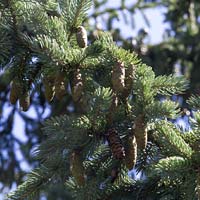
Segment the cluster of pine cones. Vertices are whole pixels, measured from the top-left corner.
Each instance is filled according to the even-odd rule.
[[[135,166],[137,157],[137,149],[141,149],[142,150],[146,148],[147,142],[147,129],[145,121],[145,117],[144,114],[139,114],[136,118],[135,122],[130,135],[127,140],[126,150],[124,147],[116,129],[112,128],[108,130],[106,134],[109,145],[114,158],[119,159],[123,159],[128,169],[132,169]],[[112,118],[117,107],[118,101],[118,97],[126,99],[129,95],[130,95],[133,83],[135,72],[135,66],[131,65],[126,68],[125,68],[123,63],[119,61],[117,61],[113,67],[112,74],[112,88],[115,94],[113,97],[113,101],[111,105],[110,111],[111,111],[108,115],[108,123],[112,123]]]
[[[120,138],[116,129],[112,128],[109,129],[106,134],[109,145],[114,158],[124,160],[128,169],[132,169],[136,163],[137,155],[137,148],[142,149],[146,148],[147,140],[147,131],[146,126],[144,122],[144,115],[140,115],[136,118],[134,126],[132,129],[132,135],[128,138],[127,142],[128,144],[126,150],[123,146]],[[118,103],[118,95],[126,99],[130,95],[133,83],[135,71],[135,66],[131,65],[125,68],[124,63],[118,60],[113,67],[111,80],[112,84],[112,88],[115,94],[113,100],[110,111],[111,115],[108,117],[111,123],[113,114],[114,113]],[[43,79],[44,91],[45,97],[48,102],[51,102],[55,96],[60,101],[66,94],[66,85],[65,74],[62,72],[60,72],[55,75],[49,76],[45,76]],[[11,104],[16,104],[18,99],[22,111],[27,111],[30,105],[30,95],[29,90],[23,87],[18,78],[16,78],[12,81],[10,95],[10,100]],[[74,102],[78,102],[82,96],[83,90],[83,81],[81,73],[79,67],[74,71],[71,85],[72,97]],[[79,153],[77,151],[73,151],[71,158],[71,169],[72,173],[76,178],[80,185],[83,185],[84,179],[82,171],[83,171],[82,166],[80,159]],[[79,26],[76,30],[76,35],[77,43],[80,48],[84,48],[87,47],[87,32],[83,26]]]
[[[60,72],[55,75],[44,76],[43,80],[44,90],[44,94],[47,101],[50,102],[53,100],[54,96],[59,100],[61,100],[66,94],[66,85],[65,74],[62,72]],[[10,103],[14,105],[19,99],[19,104],[22,111],[26,111],[29,109],[30,105],[30,94],[29,89],[25,88],[26,87],[23,82],[18,78],[14,78],[11,84],[10,97]],[[79,67],[74,71],[72,83],[72,97],[75,102],[79,101],[82,95],[83,89],[83,82]],[[77,43],[79,47],[83,48],[87,47],[87,33],[84,27],[83,26],[79,26],[76,30],[76,35]]]
[[[58,100],[60,100],[66,95],[67,87],[66,89],[67,84],[65,78],[65,74],[64,72],[60,72],[55,75],[48,76],[44,76],[43,80],[42,80],[44,87],[44,94],[47,101],[50,102],[52,101],[55,96]],[[19,101],[20,107],[22,111],[27,111],[30,105],[30,93],[28,89],[25,89],[23,83],[19,79],[15,78],[12,82],[11,84],[10,97],[10,103],[12,104],[16,104],[16,103],[19,98]],[[79,101],[82,95],[83,91],[83,82],[79,67],[78,69],[75,69],[71,83],[72,99],[73,97],[74,102],[75,102]]]
[[[106,135],[112,154],[114,158],[119,160],[123,160],[128,169],[131,170],[135,166],[137,158],[137,148],[140,148],[141,143],[137,141],[137,137],[134,135],[135,131],[135,129],[132,130],[134,131],[132,135],[128,137],[127,141],[126,150],[124,147],[121,140],[117,130],[115,128],[111,128],[107,131]],[[70,162],[70,170],[72,175],[75,179],[76,183],[80,186],[84,186],[86,179],[85,170],[83,166],[83,160],[81,156],[81,154],[79,150],[75,150],[71,153]],[[111,173],[113,180],[117,177],[117,171],[113,169]],[[141,132],[138,133],[141,134]],[[140,137],[140,138],[144,139],[141,137]]]
[[[22,111],[27,111],[30,105],[30,94],[28,89],[24,87],[24,86],[21,81],[17,78],[13,79],[13,80],[11,84],[10,97],[10,103],[13,104],[17,104],[15,103],[19,100],[20,107]]]
[[[135,165],[137,156],[137,144],[134,136],[129,137],[127,141],[127,148],[125,149],[120,138],[117,130],[113,128],[110,129],[109,128],[106,134],[108,142],[109,145],[113,156],[115,159],[124,160],[125,163],[128,169],[132,169]]]
[[[126,68],[125,69],[124,63],[118,60],[113,67],[112,74],[112,87],[115,93],[124,97],[122,98],[127,98],[129,95],[131,91],[133,83],[135,72],[135,68],[134,64],[131,65]]]
[[[142,117],[138,117],[135,122],[134,126],[132,129],[131,135],[129,136],[128,137],[126,141],[126,148],[124,148],[124,147],[121,140],[117,130],[113,128],[108,129],[106,135],[112,154],[115,159],[124,160],[125,163],[128,169],[130,170],[135,166],[137,158],[137,149],[141,149],[142,150],[146,148],[147,142],[147,130],[144,122]]]

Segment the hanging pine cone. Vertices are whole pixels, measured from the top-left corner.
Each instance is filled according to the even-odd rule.
[[[66,93],[65,82],[65,78],[64,73],[61,73],[61,72],[57,74],[55,80],[55,95],[58,100],[60,100],[64,97]]]
[[[87,32],[83,26],[79,26],[77,29],[76,36],[77,42],[79,46],[79,47],[83,48],[87,47]]]
[[[20,82],[16,79],[14,79],[11,84],[10,97],[10,103],[14,105],[14,103],[15,105],[20,95],[19,92],[21,90],[21,86]]]
[[[82,95],[83,89],[83,83],[82,76],[80,72],[80,69],[76,69],[76,72],[75,70],[74,75],[72,83],[72,97],[75,102],[78,102],[80,99]]]
[[[45,91],[44,90],[45,97],[48,102],[51,102],[53,100],[55,93],[55,77],[53,76],[48,76],[43,78],[44,89]]]
[[[118,60],[114,66],[113,65],[112,78],[112,85],[114,90],[118,93],[122,93],[124,89],[125,85],[125,68],[123,63],[119,61]]]
[[[83,186],[85,182],[84,171],[83,163],[81,157],[80,152],[78,151],[73,151],[70,158],[70,169],[71,173],[78,185]]]
[[[21,96],[20,94],[19,101],[20,107],[22,111],[27,111],[30,105],[30,96],[29,91],[24,92]]]
[[[135,67],[133,64],[131,65],[127,68],[125,70],[125,86],[123,94],[123,97],[126,98],[130,95],[132,87],[135,74]]]
[[[147,144],[147,136],[148,138],[147,131],[147,127],[145,123],[144,116],[145,115],[141,114],[136,118],[135,123],[133,127],[133,135],[135,135],[137,144],[137,147],[140,149],[145,149]]]
[[[106,135],[108,140],[109,145],[111,149],[111,151],[113,155],[116,159],[123,159],[125,156],[125,151],[120,138],[117,132],[114,128],[110,129],[109,129]]]
[[[125,159],[125,163],[128,169],[130,170],[135,166],[137,158],[137,145],[135,136],[131,137],[129,137],[127,143],[126,155]]]

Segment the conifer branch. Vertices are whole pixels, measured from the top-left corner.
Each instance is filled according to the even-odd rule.
[[[24,183],[20,185],[16,191],[10,193],[7,198],[9,200],[21,200],[26,198],[31,199],[34,197],[34,196],[44,184],[48,183],[53,174],[53,173],[49,171],[49,169],[44,166],[41,167],[34,170],[28,175],[27,179]]]
[[[152,172],[156,174],[154,175],[166,176],[171,175],[173,177],[174,174],[177,173],[181,176],[182,176],[183,171],[188,171],[188,170],[191,166],[191,165],[190,161],[181,157],[175,156],[171,156],[173,157],[169,157],[161,159],[157,164],[151,166]]]
[[[78,200],[99,200],[124,198],[118,195],[125,195],[125,198],[145,199],[147,196],[152,199],[168,198],[172,193],[187,196],[177,190],[184,191],[186,185],[196,179],[196,170],[199,165],[199,139],[200,113],[196,112],[192,121],[194,127],[192,132],[181,135],[180,131],[171,123],[163,120],[165,118],[176,118],[179,112],[178,105],[171,101],[160,102],[157,98],[161,94],[167,96],[182,93],[187,88],[188,83],[183,77],[165,76],[156,76],[152,68],[142,63],[137,54],[118,47],[114,42],[110,34],[100,33],[96,41],[87,47],[87,33],[83,27],[79,29],[92,2],[91,0],[69,0],[56,2],[51,0],[26,0],[3,0],[9,4],[6,8],[7,15],[4,20],[12,23],[5,28],[4,23],[0,28],[3,33],[8,29],[8,33],[0,40],[0,46],[8,44],[3,52],[0,60],[10,56],[9,54],[10,48],[16,59],[14,66],[20,64],[23,73],[30,86],[41,71],[46,92],[49,85],[50,95],[45,95],[47,100],[51,101],[55,93],[63,86],[64,95],[68,94],[70,101],[72,95],[72,101],[75,114],[59,116],[45,120],[43,131],[47,137],[34,152],[36,157],[40,162],[42,166],[32,171],[28,176],[26,181],[14,192],[8,195],[9,199],[21,200],[30,198],[44,186],[51,181],[57,181],[62,176],[62,182],[66,181],[66,186],[71,192],[73,197]],[[126,161],[128,154],[125,150],[128,145],[129,137],[132,143],[132,153],[130,153],[131,167],[135,166],[137,156],[136,170],[147,173],[146,179],[137,181],[131,179],[128,175],[128,167]],[[195,108],[199,110],[200,97],[191,97],[187,102]],[[84,107],[84,115],[76,112],[80,106]],[[10,100],[15,104],[19,98],[19,93]],[[196,183],[189,184],[188,191],[193,191]],[[147,133],[154,137],[152,143],[148,140],[147,145]],[[144,151],[135,151],[139,148],[140,138]],[[55,13],[58,3],[61,9],[59,13]],[[40,62],[30,62],[33,56]],[[75,35],[78,31],[80,36],[75,42]],[[28,60],[24,59],[24,55],[28,55]],[[168,176],[173,174],[177,179]],[[135,4],[140,6],[140,0]],[[125,5],[125,0],[120,3]],[[153,123],[151,128],[148,124]],[[59,80],[57,74],[61,75]]]
[[[187,99],[187,102],[192,108],[200,110],[200,96],[196,96],[194,95],[190,97],[188,101]]]
[[[81,25],[82,21],[84,20],[86,16],[86,12],[90,7],[92,3],[92,1],[90,0],[69,0],[67,3],[68,7],[67,5],[68,10],[66,12],[67,18],[66,18],[68,26],[69,34],[67,40],[67,41],[71,41],[70,40],[74,32],[74,29]]]
[[[168,153],[172,152],[176,154],[176,155],[183,156],[187,158],[191,158],[193,152],[191,148],[183,139],[180,134],[178,130],[177,131],[175,126],[169,122],[165,121],[161,121],[157,123],[156,124],[156,133],[155,135],[157,140],[162,144],[164,149],[166,148],[166,150]],[[166,142],[169,143],[171,148],[169,150],[168,146],[167,144],[166,146]]]
[[[18,25],[17,17],[14,11],[13,5],[11,4],[13,4],[12,0],[6,0],[11,14],[12,21],[12,25],[14,36],[14,42],[18,42],[17,41],[25,48],[26,48],[30,49],[28,47],[21,38],[20,35],[21,35],[19,30]]]
[[[183,93],[188,87],[189,83],[185,78],[180,76],[181,77],[176,77],[172,75],[168,76],[164,75],[165,76],[159,76],[155,78],[155,81],[153,85],[153,89],[158,93],[163,95],[167,95],[178,94]]]
[[[177,115],[180,113],[180,109],[178,108],[178,104],[174,102],[166,100],[167,101],[159,102],[156,101],[149,105],[147,105],[146,109],[145,107],[145,111],[149,119],[153,119],[164,118],[169,118],[174,119],[179,116]]]
[[[48,161],[51,156],[60,152],[63,152],[65,148],[72,150],[72,149],[81,148],[87,144],[90,140],[91,139],[88,134],[89,130],[90,130],[91,126],[89,119],[85,116],[77,117],[68,117],[67,115],[63,115],[65,116],[52,118],[45,122],[45,126],[43,129],[44,133],[47,134],[48,138],[35,150],[35,154],[36,158],[40,160],[41,162],[45,162]]]

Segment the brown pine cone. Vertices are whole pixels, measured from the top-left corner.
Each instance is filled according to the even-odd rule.
[[[122,93],[124,89],[125,85],[125,68],[123,63],[119,61],[118,60],[114,66],[113,65],[112,78],[112,84],[113,90],[117,92],[118,93]]]
[[[76,151],[73,151],[70,158],[70,169],[71,173],[78,185],[83,186],[85,183],[84,169],[83,164],[81,157],[80,152]]]
[[[30,103],[30,96],[29,91],[24,92],[19,98],[19,101],[20,107],[22,111],[27,111],[29,109]]]
[[[131,137],[128,138],[126,153],[125,162],[125,163],[128,169],[130,170],[135,166],[137,158],[137,145],[135,136]]]
[[[79,47],[83,48],[87,47],[87,32],[83,26],[79,26],[77,29],[76,36],[77,42],[79,46]]]
[[[80,72],[80,69],[76,69],[76,72],[75,70],[74,75],[72,83],[72,97],[75,102],[78,102],[80,99],[82,95],[83,89],[83,83],[82,76]]]
[[[61,72],[57,74],[55,80],[55,95],[58,100],[61,100],[66,94],[65,82],[65,78],[64,73],[61,73]]]
[[[144,116],[145,115],[141,114],[136,118],[135,123],[133,127],[133,135],[135,135],[137,144],[137,147],[140,149],[145,149],[147,144],[147,136],[148,138],[147,131],[147,126],[145,122]]]
[[[20,82],[16,79],[14,79],[11,84],[10,97],[10,103],[14,105],[14,103],[15,105],[20,95],[19,93],[21,93],[18,91],[21,91],[21,86]]]
[[[123,159],[125,156],[125,151],[120,138],[117,131],[113,128],[111,129],[109,129],[106,135],[108,140],[109,145],[114,158],[119,159]]]
[[[44,89],[45,91],[44,90],[45,97],[48,102],[51,102],[53,100],[55,93],[55,77],[53,76],[47,76],[43,78]]]

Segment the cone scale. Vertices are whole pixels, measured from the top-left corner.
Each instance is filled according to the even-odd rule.
[[[111,129],[109,129],[106,135],[108,140],[109,145],[114,158],[119,159],[123,159],[125,156],[125,151],[120,138],[117,131],[113,128]]]
[[[55,93],[55,78],[52,76],[47,76],[46,78],[45,76],[43,80],[44,88],[45,91],[44,92],[46,100],[49,102],[51,102],[53,100]]]
[[[144,120],[144,115],[141,114],[136,118],[135,123],[132,130],[133,132],[133,134],[136,138],[137,145],[138,149],[145,149],[147,144],[147,127]]]
[[[82,76],[80,72],[80,69],[76,69],[76,72],[75,70],[74,75],[72,83],[72,97],[75,102],[78,102],[81,98],[83,90],[83,83]]]
[[[21,87],[21,86],[18,80],[14,79],[11,84],[10,97],[10,103],[14,105],[14,103],[15,105],[19,97],[20,96],[19,91]]]
[[[129,137],[127,143],[126,155],[125,159],[125,163],[128,169],[131,170],[135,166],[137,158],[137,145],[135,136],[131,136],[133,137]]]
[[[30,103],[30,96],[29,91],[26,91],[20,96],[19,101],[20,107],[22,111],[27,111],[29,109]]]
[[[65,82],[65,78],[64,73],[61,72],[57,74],[55,80],[55,95],[58,100],[61,100],[66,94]]]
[[[113,67],[112,76],[112,86],[114,91],[116,91],[116,93],[122,93],[124,91],[125,85],[125,71],[124,64],[122,62],[118,61],[117,61]]]
[[[126,98],[130,95],[133,84],[133,82],[135,74],[135,67],[134,65],[130,65],[129,67],[125,69],[125,87],[123,93],[123,97]]]
[[[78,44],[80,48],[84,48],[87,47],[87,32],[83,26],[79,26],[77,29],[76,36],[77,44]]]
[[[80,152],[76,151],[74,151],[71,153],[70,160],[70,169],[71,173],[78,185],[83,186],[85,182],[84,171],[83,163],[81,157]]]

